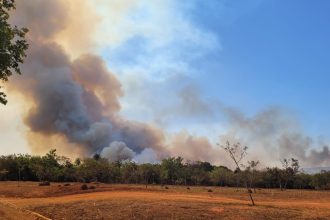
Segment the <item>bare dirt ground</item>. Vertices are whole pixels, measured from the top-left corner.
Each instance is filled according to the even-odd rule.
[[[188,188],[181,186],[168,186],[168,189],[155,185],[146,187],[141,185],[115,185],[92,183],[87,185],[97,187],[84,191],[80,189],[81,183],[71,183],[68,187],[61,183],[53,183],[49,186],[40,187],[37,183],[29,182],[21,183],[19,188],[16,182],[0,182],[0,219],[23,219],[68,219],[72,220],[87,219],[330,219],[330,192],[324,191],[290,190],[284,191],[262,189],[253,194],[257,206],[251,206],[246,193],[244,189],[237,190],[233,188],[213,187],[192,187]],[[207,191],[212,188],[212,192]]]

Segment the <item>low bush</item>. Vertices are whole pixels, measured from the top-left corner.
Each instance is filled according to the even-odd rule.
[[[84,185],[81,185],[81,190],[88,190],[88,186],[86,184],[82,184]]]

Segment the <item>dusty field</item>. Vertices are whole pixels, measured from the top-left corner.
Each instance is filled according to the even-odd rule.
[[[80,189],[81,184],[75,183],[65,187],[63,183],[53,183],[49,186],[39,187],[37,183],[22,183],[19,188],[16,182],[0,182],[0,219],[28,219],[70,219],[74,220],[83,219],[330,219],[330,192],[289,190],[283,192],[276,190],[258,190],[254,197],[257,206],[251,207],[244,189],[238,191],[232,188],[206,187],[180,187],[168,186],[169,190],[159,186],[148,186],[147,190],[144,185],[125,185],[91,184],[97,188],[84,191]],[[214,192],[207,192],[210,188]]]

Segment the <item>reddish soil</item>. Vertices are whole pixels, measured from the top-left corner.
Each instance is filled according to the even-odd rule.
[[[1,182],[0,187],[0,219],[43,219],[35,213],[51,219],[176,219],[330,219],[330,192],[324,191],[289,190],[285,191],[273,190],[260,190],[253,195],[257,206],[251,206],[244,189],[238,190],[231,188],[207,187],[191,187],[189,191],[185,187],[171,186],[167,189],[160,186],[154,186],[128,185],[113,185],[92,183],[97,188],[85,191],[80,189],[81,184],[75,183],[68,186],[61,184],[53,183],[49,186],[40,187],[37,183],[22,183],[19,188],[15,182]],[[26,214],[26,209],[35,212]],[[210,188],[214,192],[207,192]]]

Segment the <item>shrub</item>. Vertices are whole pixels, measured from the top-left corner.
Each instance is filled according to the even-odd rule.
[[[71,184],[70,183],[66,183],[66,184],[63,185],[65,186],[70,186]]]
[[[88,190],[88,186],[86,184],[82,184],[84,185],[81,185],[81,190]]]
[[[213,190],[212,189],[208,189],[208,192],[213,192]]]
[[[166,185],[165,188],[165,189],[169,189]]]
[[[187,187],[187,190],[190,190],[190,187]]]
[[[89,189],[96,189],[96,187],[94,186],[90,186]]]

